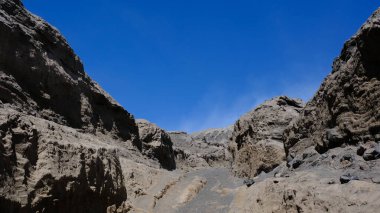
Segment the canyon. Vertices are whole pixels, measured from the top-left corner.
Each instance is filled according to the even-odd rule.
[[[81,61],[58,30],[26,9],[20,0],[0,0],[0,211],[13,213],[24,212],[99,212],[115,213],[128,212],[340,212],[378,212],[380,196],[380,8],[376,11],[344,45],[340,55],[333,63],[332,71],[325,79],[311,100],[305,103],[301,99],[279,96],[266,101],[239,118],[235,123],[225,128],[211,129],[189,134],[181,131],[166,131],[150,121],[135,118],[87,75]]]

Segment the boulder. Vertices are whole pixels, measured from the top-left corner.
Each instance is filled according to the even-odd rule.
[[[139,130],[139,136],[142,143],[142,150],[143,154],[147,155],[148,157],[157,159],[164,169],[172,170],[176,168],[175,158],[174,153],[172,146],[173,144],[170,137],[164,130],[160,128],[156,125],[146,120],[142,119],[135,120]]]
[[[244,177],[253,177],[263,172],[269,172],[282,163],[285,159],[285,152],[283,146],[283,142],[282,135],[284,130],[294,118],[296,118],[302,109],[303,105],[302,101],[298,99],[293,99],[283,96],[266,101],[255,109],[242,116],[234,125],[234,129],[229,147],[233,155],[232,169],[237,176]]]

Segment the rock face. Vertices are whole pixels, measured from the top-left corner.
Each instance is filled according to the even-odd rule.
[[[84,71],[82,63],[57,30],[38,17],[31,14],[25,9],[20,1],[0,0],[0,79],[0,99],[3,104],[8,104],[19,111],[64,125],[83,130],[90,133],[109,134],[132,142],[141,147],[138,138],[138,131],[132,116],[115,101],[94,82],[88,76]]]
[[[233,154],[233,160],[232,169],[237,176],[244,177],[253,177],[262,172],[269,172],[274,168],[281,164],[285,159],[285,154],[283,146],[283,132],[292,120],[298,116],[303,107],[303,101],[282,96],[267,101],[255,109],[244,115],[235,123],[231,141],[229,148]]]
[[[350,40],[346,42],[340,56],[334,61],[332,73],[327,77],[314,97],[306,106],[296,123],[286,131],[286,137],[285,146],[287,154],[293,156],[303,151],[305,147],[314,146],[319,153],[323,153],[332,148],[339,147],[343,145],[354,145],[363,144],[369,142],[380,142],[380,60],[380,11],[378,10],[372,16]]]
[[[149,121],[135,119],[86,75],[79,59],[58,31],[39,18],[26,11],[19,0],[0,0],[0,212],[153,212],[191,212],[196,211],[213,212],[217,210],[235,212],[365,212],[378,212],[380,205],[380,75],[380,8],[344,46],[341,56],[334,62],[333,71],[325,80],[314,98],[304,107],[301,101],[284,97],[271,99],[239,119],[234,126],[222,129],[213,129],[191,134],[180,132],[166,132]],[[244,181],[230,176],[226,168],[208,168],[213,167],[231,167],[236,175],[249,178]],[[177,167],[184,169],[172,171]]]
[[[182,168],[187,167],[193,168],[198,167],[206,167],[210,166],[215,167],[224,167],[229,166],[229,163],[231,156],[227,148],[229,139],[231,136],[232,131],[232,127],[226,127],[228,128],[213,129],[209,129],[204,131],[198,132],[192,134],[188,134],[184,132],[169,132],[170,136],[172,139],[177,161]]]
[[[380,187],[379,183],[380,167],[379,155],[380,87],[380,9],[378,9],[353,37],[346,42],[340,56],[335,60],[332,73],[325,79],[317,93],[300,114],[298,118],[284,131],[284,144],[288,162],[282,164],[270,173],[257,176],[255,187],[245,188],[240,188],[231,206],[230,212],[244,212],[248,209],[254,209],[260,212],[378,212],[380,205],[377,201],[380,197]]]
[[[150,124],[138,128],[133,117],[95,83],[84,72],[82,63],[58,31],[39,18],[29,13],[18,0],[0,0],[0,177],[0,212],[121,212],[129,209],[127,197],[133,195],[137,197],[144,187],[141,186],[143,178],[160,168],[158,163],[150,158],[153,157],[159,160],[165,168],[171,169],[175,168],[170,140],[167,134]],[[147,156],[141,155],[142,147]],[[154,146],[158,141],[162,143],[158,147]],[[142,137],[140,141],[139,129]],[[152,135],[150,131],[156,131]],[[136,178],[140,178],[138,184]]]
[[[105,212],[108,206],[115,205],[120,207],[127,198],[126,189],[116,148],[109,148],[109,145],[90,136],[79,132],[74,129],[41,119],[23,114],[12,109],[0,108],[0,115],[1,120],[0,127],[1,138],[0,153],[0,210],[8,212],[86,212],[90,209],[93,212]]]
[[[172,170],[176,168],[174,153],[172,146],[173,144],[169,135],[163,130],[156,125],[147,121],[139,118],[136,122],[139,130],[139,134],[142,145],[142,150],[143,154],[147,155],[148,157],[158,159],[163,168],[167,169]]]

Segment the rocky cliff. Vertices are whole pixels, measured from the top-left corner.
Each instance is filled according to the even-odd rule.
[[[271,172],[257,177],[255,186],[243,187],[239,189],[231,206],[230,212],[245,212],[249,209],[254,209],[258,212],[378,212],[380,206],[377,201],[380,197],[379,127],[380,113],[380,53],[380,8],[368,20],[353,37],[346,42],[340,56],[334,61],[332,73],[325,79],[315,96],[306,105],[298,117],[284,132],[284,142],[287,159],[287,164],[283,163]]]
[[[0,212],[106,212],[127,211],[131,206],[126,202],[140,194],[154,182],[148,174],[162,167],[169,169],[175,168],[174,157],[169,136],[150,124],[137,126],[133,116],[124,109],[95,83],[84,71],[82,63],[59,32],[40,18],[28,12],[18,0],[0,0],[0,152]]]
[[[263,172],[269,172],[282,163],[285,159],[285,154],[283,142],[283,132],[293,119],[297,118],[300,112],[303,108],[303,104],[301,100],[281,96],[272,99],[265,102],[253,110],[244,115],[235,123],[229,148],[233,155],[232,169],[237,176],[244,177],[253,177]]]
[[[132,115],[125,110],[93,81],[87,75],[79,58],[70,47],[64,38],[57,30],[38,17],[31,14],[25,9],[20,1],[0,0],[0,7],[0,59],[0,102],[24,113],[78,129],[91,133],[109,134],[127,141],[133,142],[136,146],[141,147],[138,138],[138,131]]]
[[[379,66],[380,68],[380,11],[376,11],[372,16],[350,40],[346,42],[340,56],[334,61],[332,73],[325,79],[317,93],[313,98],[306,106],[300,117],[294,125],[286,131],[285,139],[286,137],[285,147],[288,155],[293,156],[310,146],[314,146],[319,153],[323,153],[332,148],[350,145],[357,145],[380,141],[380,75]]]
[[[191,134],[180,132],[167,132],[156,125],[145,120],[137,120],[88,77],[81,62],[59,32],[37,16],[30,14],[19,0],[0,0],[0,212],[192,212],[196,211],[209,212],[328,212],[378,212],[380,196],[380,46],[380,9],[376,11],[354,36],[345,44],[341,54],[334,62],[332,72],[324,81],[315,96],[305,105],[299,100],[281,96],[267,101],[238,120],[233,127],[207,130]],[[231,166],[235,175],[249,179],[244,181],[229,174]]]

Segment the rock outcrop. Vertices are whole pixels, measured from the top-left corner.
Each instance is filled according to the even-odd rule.
[[[229,208],[231,212],[378,212],[380,196],[380,15],[380,8],[344,46],[341,56],[335,60],[332,73],[327,77],[314,97],[304,106],[301,101],[282,96],[270,100],[240,118],[233,127],[213,129],[191,134],[180,132],[168,132],[145,120],[136,120],[94,82],[85,73],[81,62],[59,32],[40,18],[29,13],[19,0],[0,0],[0,212],[160,212],[225,211]],[[231,168],[237,176],[248,178],[244,181],[230,176],[226,167]]]
[[[105,212],[109,206],[114,205],[120,207],[127,198],[126,190],[116,147],[112,146],[89,135],[81,133],[72,128],[20,113],[12,109],[0,108],[0,131],[1,135],[0,154],[0,209],[5,212],[87,212],[90,208],[91,212]]]
[[[136,181],[136,177],[145,177],[160,168],[159,163],[150,157],[150,153],[167,168],[173,169],[173,153],[168,135],[162,133],[162,146],[154,148],[155,136],[149,139],[149,129],[140,128],[142,136],[140,141],[139,130],[133,117],[95,83],[84,71],[82,63],[57,30],[38,17],[29,13],[18,0],[0,0],[0,170],[0,212],[124,212],[130,208],[128,196],[138,196],[149,184],[142,186],[142,178]],[[141,153],[143,146],[144,140],[144,152],[146,156]]]
[[[229,138],[231,137],[232,129],[232,125],[231,127],[216,129],[209,129],[204,131],[198,132],[192,134],[188,134],[184,132],[169,132],[170,136],[172,140],[178,165],[183,168],[208,167],[228,167],[230,162],[231,156],[228,150],[227,150]]]
[[[260,212],[377,212],[380,206],[377,201],[380,197],[380,163],[379,158],[380,78],[380,10],[379,8],[353,37],[346,42],[340,56],[334,61],[332,73],[325,79],[315,96],[308,102],[298,118],[284,131],[284,144],[288,162],[282,164],[271,172],[257,177],[255,187],[245,188],[240,188],[231,206],[230,212],[244,212],[248,209],[254,209]]]
[[[229,149],[232,151],[233,157],[232,169],[237,176],[251,178],[263,172],[269,172],[282,163],[285,159],[285,152],[283,146],[283,139],[282,135],[285,129],[293,119],[295,119],[303,108],[303,104],[301,100],[281,96],[267,101],[262,104],[255,109],[242,116],[235,124]]]
[[[25,9],[20,1],[0,0],[0,7],[0,97],[0,101],[23,113],[46,119],[64,125],[83,130],[90,133],[96,133],[107,134],[133,142],[136,146],[141,147],[138,138],[138,131],[132,115],[125,110],[93,81],[87,75],[79,58],[74,52],[60,33],[54,28],[38,17],[31,14]]]
[[[139,130],[139,134],[142,145],[142,150],[143,154],[147,155],[148,157],[158,159],[163,168],[170,170],[172,170],[176,168],[175,158],[174,153],[172,146],[173,144],[170,137],[168,133],[167,133],[156,125],[147,121],[143,119],[137,119],[136,122]]]
[[[378,10],[372,16],[350,40],[346,42],[340,56],[334,61],[332,73],[325,79],[317,93],[313,98],[306,106],[300,117],[294,125],[286,131],[286,137],[285,145],[286,151],[289,156],[293,156],[301,152],[307,147],[314,146],[319,153],[323,153],[332,148],[343,146],[352,145],[356,146],[362,144],[374,142],[380,142],[380,50],[380,10]]]

